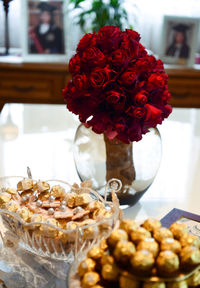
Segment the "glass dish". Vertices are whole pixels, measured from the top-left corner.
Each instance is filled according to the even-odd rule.
[[[93,224],[87,225],[71,230],[65,230],[54,225],[42,222],[34,222],[28,223],[23,220],[17,213],[11,212],[5,209],[0,209],[0,213],[2,224],[1,235],[4,245],[18,245],[25,250],[40,256],[53,258],[51,259],[62,260],[72,262],[76,256],[78,252],[83,251],[103,239],[108,237],[114,228],[119,217],[119,202],[115,194],[121,187],[120,181],[116,179],[111,179],[105,187],[105,193],[104,197],[100,196],[96,191],[86,187],[82,191],[90,194],[93,199],[103,202],[107,210],[112,212],[111,217],[100,220]],[[0,194],[7,188],[11,188],[16,189],[18,182],[28,178],[18,176],[11,177],[6,177],[0,178]],[[65,181],[55,180],[47,180],[50,186],[57,185],[61,185],[68,194],[72,190],[72,186]],[[110,192],[112,189],[112,201],[106,201],[107,190]],[[77,190],[73,187],[73,191]],[[92,235],[88,231],[93,232]],[[43,233],[40,232],[42,229]]]

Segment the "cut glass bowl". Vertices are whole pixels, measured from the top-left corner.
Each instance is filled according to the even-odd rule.
[[[85,187],[82,191],[90,194],[93,199],[103,202],[107,210],[112,212],[110,217],[98,221],[94,224],[87,225],[71,230],[65,230],[54,225],[42,222],[35,222],[27,223],[16,213],[11,212],[5,209],[0,209],[0,216],[2,223],[1,236],[5,245],[18,245],[25,250],[40,256],[53,258],[51,259],[62,260],[72,262],[76,256],[78,252],[83,251],[103,239],[108,237],[114,228],[119,217],[119,202],[115,194],[121,187],[120,181],[116,179],[111,179],[105,187],[105,197],[100,196],[98,193],[90,188]],[[4,192],[6,188],[16,189],[18,182],[28,178],[17,176],[7,177],[0,178],[0,193]],[[57,185],[61,185],[68,194],[73,187],[65,181],[55,180],[47,180],[50,186]],[[107,190],[112,190],[112,201],[106,201]],[[74,186],[72,191],[75,191]]]

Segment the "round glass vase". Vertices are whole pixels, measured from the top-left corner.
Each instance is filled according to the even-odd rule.
[[[152,184],[159,168],[162,154],[162,147],[161,136],[157,128],[151,128],[149,132],[143,136],[142,140],[138,142],[134,142],[130,144],[126,144],[119,141],[111,141],[104,135],[95,133],[81,124],[77,129],[74,141],[74,158],[76,169],[81,181],[92,179],[94,188],[103,195],[105,183],[114,177],[122,181],[122,188],[117,194],[120,202],[121,208],[127,208],[134,205],[139,200]]]

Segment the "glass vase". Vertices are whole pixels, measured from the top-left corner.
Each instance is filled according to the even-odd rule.
[[[104,135],[95,133],[81,124],[77,129],[74,141],[74,158],[76,169],[81,181],[88,180],[92,180],[94,188],[101,194],[105,193],[103,188],[108,180],[114,177],[122,181],[122,188],[117,194],[120,202],[121,208],[127,208],[135,204],[144,194],[152,184],[159,168],[162,154],[162,146],[161,137],[158,129],[151,128],[149,132],[143,136],[142,140],[138,142],[134,142],[130,144],[126,144],[119,141],[111,141]]]

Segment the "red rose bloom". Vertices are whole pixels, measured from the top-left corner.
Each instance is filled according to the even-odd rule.
[[[105,57],[103,53],[97,48],[95,47],[93,47],[88,49],[83,52],[83,57],[82,61],[87,63],[86,64],[86,65],[91,66],[104,66],[105,62]]]
[[[142,105],[146,104],[148,99],[147,100],[146,92],[147,91],[143,90],[141,91],[135,95],[134,99],[136,104],[138,105]]]
[[[80,58],[78,54],[77,54],[71,58],[69,62],[69,71],[73,76],[79,73],[80,73],[80,67],[81,63]]]
[[[111,53],[110,60],[113,66],[118,67],[118,66],[125,67],[126,67],[128,63],[128,59],[127,55],[125,51],[120,49],[118,49],[116,50]]]
[[[94,132],[99,134],[104,133],[111,141],[115,138],[124,142],[128,143],[141,140],[143,134],[147,133],[150,127],[155,127],[168,117],[172,110],[168,103],[170,99],[170,94],[168,90],[168,77],[165,72],[163,64],[161,60],[157,60],[153,55],[148,55],[146,49],[140,42],[140,35],[135,31],[128,29],[123,32],[117,27],[111,26],[107,26],[100,29],[98,33],[90,33],[85,35],[80,41],[77,48],[77,52],[71,59],[69,63],[69,70],[72,75],[72,79],[63,90],[63,95],[69,110],[78,115],[81,122],[87,127],[91,127]]]
[[[84,74],[79,74],[81,75],[77,75],[73,78],[73,82],[76,88],[82,90],[82,89],[86,89],[88,85],[88,80],[86,75]]]
[[[122,85],[128,86],[133,85],[137,78],[137,73],[133,71],[126,71],[128,72],[124,72],[121,76],[119,80],[119,83]]]
[[[79,43],[77,47],[77,52],[81,52],[90,47],[94,47],[96,44],[96,37],[95,32],[93,33],[89,33],[83,36]]]
[[[110,73],[111,71],[107,68],[109,67],[104,67],[106,68],[95,68],[91,74],[90,77],[90,81],[91,85],[95,88],[103,88],[104,85],[105,87],[105,85],[109,80]]]
[[[121,38],[121,31],[119,27],[111,26],[107,26],[100,28],[100,29],[97,35],[97,45],[103,50],[107,52],[118,49],[119,47],[120,42]]]

